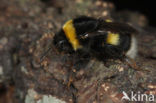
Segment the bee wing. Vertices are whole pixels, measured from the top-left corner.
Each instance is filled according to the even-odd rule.
[[[138,34],[137,30],[132,27],[129,25],[124,23],[116,22],[107,22],[103,20],[99,20],[97,24],[98,24],[96,29],[92,31],[92,30],[89,32],[85,32],[84,34],[78,35],[78,38],[81,39],[91,38],[97,36],[105,35],[110,32],[115,33],[126,35],[127,34]]]
[[[127,34],[137,34],[138,33],[136,29],[135,29],[131,26],[129,24],[117,22],[105,22],[104,20],[102,21],[100,20],[99,26],[99,30],[106,31],[115,32],[113,33]]]
[[[80,34],[78,38],[80,39],[93,38],[99,36],[103,36],[101,35],[105,36],[107,33],[107,31],[101,30],[96,30],[98,31],[90,32],[86,32],[85,34],[81,35]]]

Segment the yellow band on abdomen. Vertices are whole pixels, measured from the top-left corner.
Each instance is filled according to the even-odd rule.
[[[119,42],[119,38],[120,38],[118,33],[113,33],[109,32],[107,36],[106,43],[113,45],[118,45],[120,41]]]

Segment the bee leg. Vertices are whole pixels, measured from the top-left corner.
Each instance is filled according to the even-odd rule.
[[[68,65],[68,75],[67,84],[66,85],[68,89],[72,86],[74,79],[74,72],[77,72],[75,71],[74,71],[73,66],[74,68],[74,63],[70,61],[65,64]]]
[[[67,85],[67,88],[71,88],[70,87],[74,79],[73,78],[72,74],[70,72],[69,77]]]
[[[135,60],[128,57],[127,58],[126,56],[125,61],[128,65],[129,66],[135,70],[138,71],[142,71],[149,72],[151,71],[145,70],[143,69],[138,66]]]

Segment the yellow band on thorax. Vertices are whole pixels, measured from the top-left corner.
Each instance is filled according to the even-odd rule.
[[[118,45],[119,43],[119,34],[117,33],[113,33],[109,32],[107,36],[106,43],[114,45]]]
[[[82,46],[80,44],[78,39],[77,38],[76,30],[75,29],[73,25],[73,20],[70,20],[68,21],[64,24],[63,29],[65,33],[66,38],[68,39],[72,46],[75,51],[80,48],[82,48]]]

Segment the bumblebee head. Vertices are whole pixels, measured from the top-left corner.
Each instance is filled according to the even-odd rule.
[[[61,52],[61,51],[68,52],[73,52],[73,49],[71,45],[67,39],[66,38],[64,31],[62,29],[57,33],[56,33],[53,39],[53,43],[57,49]]]

